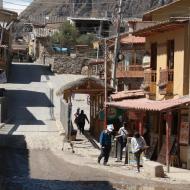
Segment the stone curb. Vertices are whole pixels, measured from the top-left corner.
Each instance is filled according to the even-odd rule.
[[[11,122],[11,118],[10,118],[5,121],[6,122],[0,123],[0,129],[4,127],[10,120]]]

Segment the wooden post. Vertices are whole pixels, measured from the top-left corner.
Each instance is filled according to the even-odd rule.
[[[143,125],[144,113],[142,113],[140,117],[139,126],[139,132],[142,137],[144,129]]]
[[[171,131],[171,125],[172,115],[171,111],[167,113],[166,122],[166,161],[167,171],[169,174],[170,170],[170,147]]]
[[[163,131],[162,126],[162,119],[163,121],[162,113],[160,112],[157,113],[158,121],[158,143],[157,154],[159,155],[160,150],[162,145],[161,142],[162,144],[162,135]]]

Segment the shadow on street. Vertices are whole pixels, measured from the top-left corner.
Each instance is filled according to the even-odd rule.
[[[27,148],[27,143],[26,145],[25,137],[22,135],[2,135],[1,133],[0,138],[0,164],[0,176],[5,177],[15,177],[13,176],[23,177],[30,176],[29,161],[29,152]]]
[[[9,124],[14,124],[39,125],[43,125],[44,123],[43,121],[39,120],[36,119],[35,115],[34,115],[28,110],[28,106],[29,107],[49,108],[54,106],[45,93],[31,91],[23,90],[7,90],[8,106],[8,118],[11,118]],[[37,115],[39,114],[37,113],[36,113]]]
[[[44,75],[48,77],[48,75],[53,75],[53,74],[50,70],[48,66],[38,65],[34,64],[12,64],[11,67],[10,76],[8,81],[9,83],[20,84],[28,84],[32,82],[40,82],[41,80],[41,76]]]

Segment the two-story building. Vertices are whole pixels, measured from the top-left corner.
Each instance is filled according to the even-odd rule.
[[[179,0],[174,2],[151,11],[143,15],[143,21],[151,21],[155,23],[155,24],[149,27],[136,31],[135,35],[146,37],[146,51],[150,57],[150,61],[149,65],[145,64],[145,75],[143,88],[148,92],[150,99],[158,99],[156,100],[166,99],[178,96],[181,96],[189,94],[189,54],[190,30],[189,25],[190,5],[190,1],[186,0]]]
[[[160,102],[160,105],[166,103],[168,99],[174,99],[171,101],[174,101],[189,94],[190,86],[190,52],[190,0],[178,0],[148,12],[143,15],[143,21],[150,21],[154,23],[153,25],[135,31],[133,35],[144,37],[146,38],[145,51],[146,49],[146,60],[144,60],[144,81],[142,86],[149,99],[155,100]],[[189,110],[189,104],[187,103],[171,108],[168,111],[172,113],[170,120],[171,124],[170,132],[171,136],[170,140],[176,142],[176,153],[182,166],[190,169],[190,156],[189,154],[190,144]],[[148,121],[152,125],[152,128],[158,128],[160,132],[159,137],[160,141],[158,151],[159,152],[158,159],[159,161],[159,157],[164,151],[164,140],[167,135],[166,128],[166,117],[164,112],[159,112],[150,120],[150,116]],[[154,102],[152,102],[152,106],[154,106]]]

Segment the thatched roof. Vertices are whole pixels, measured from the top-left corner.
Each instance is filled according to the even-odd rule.
[[[88,77],[80,79],[79,79],[62,86],[56,93],[59,96],[63,95],[66,91],[75,91],[77,94],[77,89],[80,94],[82,90],[84,94],[85,93],[88,94],[91,90],[96,91],[103,91],[105,87],[104,82],[101,80],[97,78],[93,77]],[[109,85],[109,83],[107,87],[108,91],[112,91],[114,89]]]

